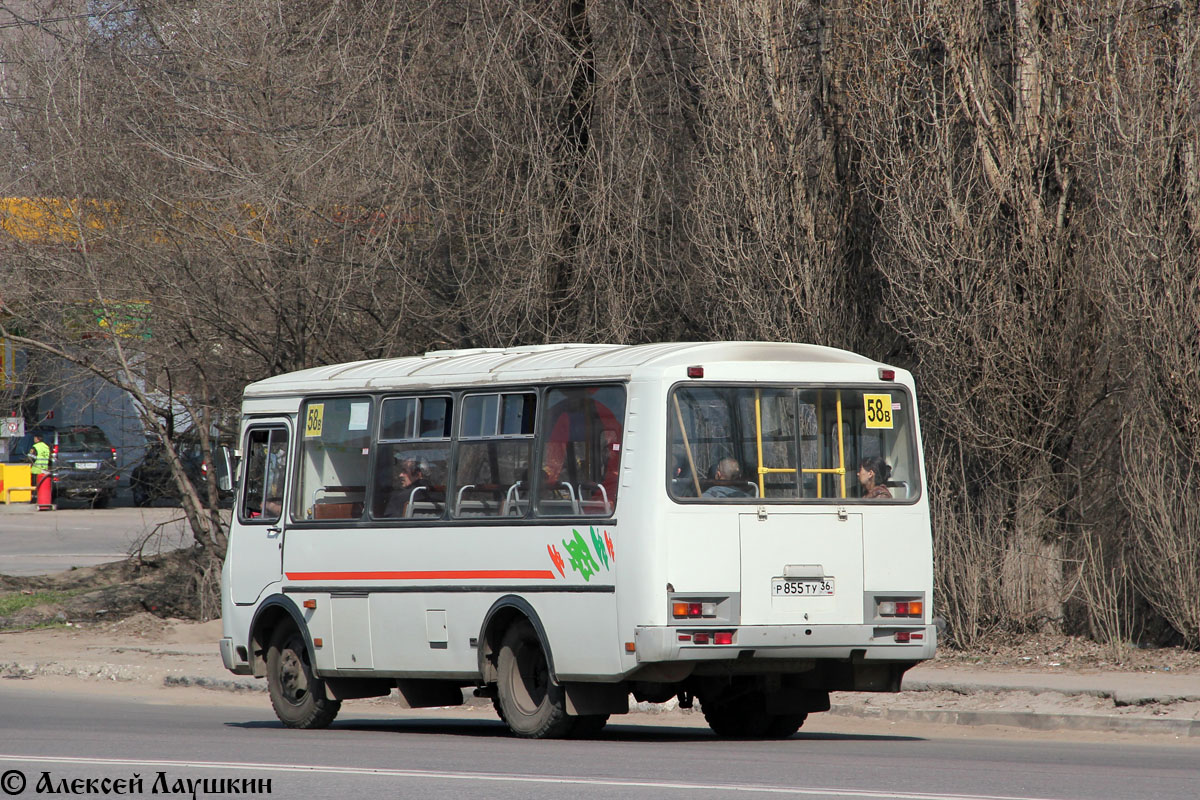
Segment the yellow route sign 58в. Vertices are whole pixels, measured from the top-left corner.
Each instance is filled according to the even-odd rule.
[[[865,427],[869,429],[893,429],[892,404],[892,397],[888,394],[864,394]]]
[[[304,434],[306,438],[319,437],[322,435],[324,403],[309,404],[307,411]]]

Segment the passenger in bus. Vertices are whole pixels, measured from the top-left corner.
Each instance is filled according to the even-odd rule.
[[[862,458],[857,472],[857,476],[861,485],[864,499],[892,499],[892,495],[886,483],[891,473],[891,468],[882,457],[876,456]]]
[[[696,483],[690,463],[685,456],[677,456],[672,474],[673,493],[679,497],[695,497],[697,493],[695,487]]]
[[[720,482],[711,486],[704,491],[702,496],[712,498],[749,497],[749,491],[742,487],[727,483],[741,479],[741,467],[737,460],[731,457],[726,457],[719,460],[712,470],[713,479]]]
[[[549,492],[558,491],[561,482],[582,483],[594,479],[603,486],[610,505],[615,505],[618,483],[622,429],[621,423],[606,406],[598,402],[572,406],[564,402],[556,415],[544,453],[543,468],[544,487]],[[588,436],[589,419],[600,426],[598,451],[594,451]]]
[[[414,459],[405,459],[397,462],[396,474],[389,499],[384,512],[384,517],[400,517],[404,515],[407,506],[417,489],[431,486],[426,477],[427,470],[425,465]]]

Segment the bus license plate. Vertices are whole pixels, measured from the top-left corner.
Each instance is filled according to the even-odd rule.
[[[834,578],[810,579],[792,579],[776,577],[772,579],[772,595],[777,596],[834,596]]]
[[[99,468],[99,462],[75,462],[75,469],[88,470],[94,470]]]

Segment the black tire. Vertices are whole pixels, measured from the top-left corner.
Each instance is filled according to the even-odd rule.
[[[569,734],[571,738],[578,739],[585,739],[593,737],[599,734],[606,725],[609,719],[609,714],[601,714],[599,715],[584,715],[572,717],[574,724]]]
[[[765,734],[769,738],[783,739],[791,737],[802,727],[807,717],[806,712],[796,714],[782,714],[771,716]]]
[[[562,688],[552,680],[547,658],[536,633],[528,621],[520,620],[509,627],[502,640],[497,660],[498,679],[497,688],[497,703],[501,718],[515,735],[524,738],[562,738],[570,735],[577,719],[567,714]]]
[[[750,696],[739,702],[717,703],[701,703],[706,722],[716,735],[723,738],[740,739],[755,739],[767,737],[773,717],[766,712],[760,697]]]
[[[133,501],[136,506],[143,507],[149,506],[153,499],[145,486],[139,483],[131,487]]]
[[[267,682],[272,705],[279,720],[287,727],[309,729],[325,728],[334,720],[340,708],[340,701],[327,699],[323,682],[314,675],[303,636],[292,622],[283,622],[274,631],[267,654]]]

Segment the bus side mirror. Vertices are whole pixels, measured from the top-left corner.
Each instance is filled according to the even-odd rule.
[[[236,456],[233,450],[223,445],[215,456],[217,464],[217,476],[218,488],[222,491],[231,491],[235,482],[233,478],[236,470]]]

